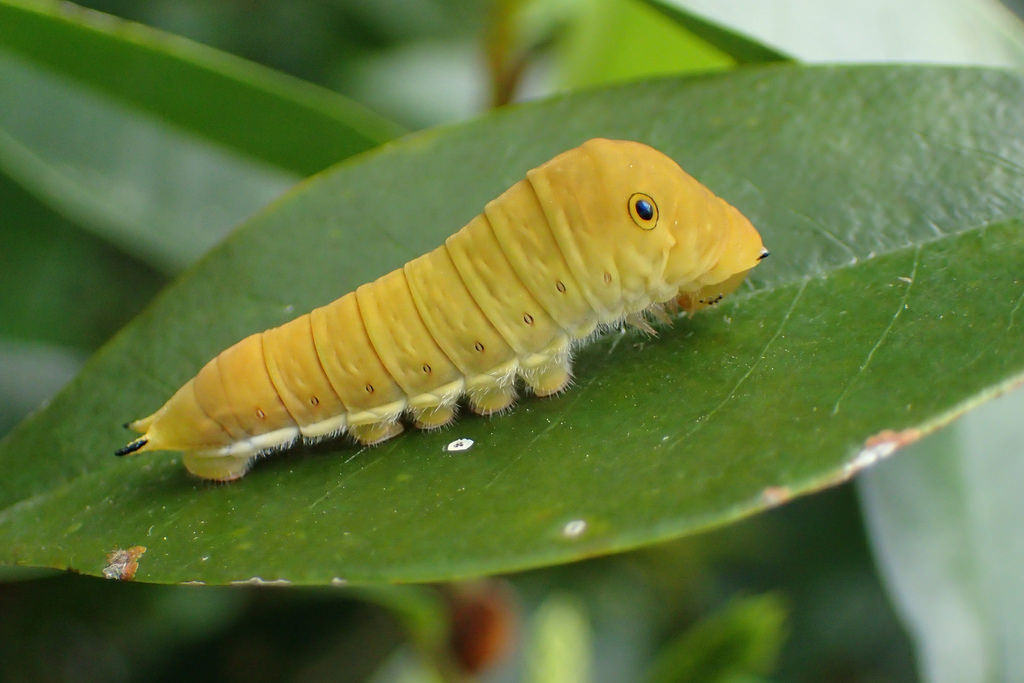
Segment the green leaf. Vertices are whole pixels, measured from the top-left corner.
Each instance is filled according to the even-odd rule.
[[[1019,531],[1019,522],[1024,516],[1024,503],[1019,490],[1024,471],[1024,430],[1019,419],[1024,412],[1024,391],[1018,390],[967,415],[953,427],[907,449],[906,454],[874,470],[858,482],[875,553],[892,597],[916,642],[918,660],[923,680],[960,682],[1010,680],[1024,670],[1024,658],[1019,647],[1024,637],[1020,616],[1024,607],[1024,541]],[[1020,315],[1020,298],[1015,311]]]
[[[0,44],[3,50],[82,83],[120,101],[241,154],[302,176],[312,174],[335,162],[383,143],[401,131],[394,125],[333,92],[187,40],[68,3],[43,0],[1,0],[0,5]]]
[[[162,275],[84,231],[44,206],[8,180],[0,175],[0,201],[4,218],[0,223],[0,331],[0,339],[40,342],[90,353],[140,310],[166,281]]]
[[[514,109],[441,131],[429,131],[339,166],[301,187],[257,217],[171,287],[97,355],[65,392],[0,443],[0,561],[101,572],[111,549],[145,546],[136,580],[228,582],[256,578],[304,583],[437,580],[562,562],[634,547],[718,525],[843,480],[922,433],[938,427],[1024,371],[1023,316],[1012,314],[1024,290],[1018,267],[1024,260],[1024,76],[1001,71],[901,67],[823,68],[772,67],[696,79],[671,79],[579,94]],[[189,479],[175,455],[115,459],[109,454],[126,439],[120,423],[157,407],[210,357],[240,337],[319,306],[434,246],[531,167],[594,135],[640,139],[662,149],[753,219],[774,254],[751,278],[751,286],[718,309],[678,323],[651,340],[630,332],[609,334],[577,355],[577,384],[566,395],[549,400],[525,399],[512,414],[491,420],[465,416],[447,431],[410,434],[369,450],[338,442],[271,458],[234,485],[214,486]],[[476,441],[466,453],[445,453],[445,444],[461,436]]]
[[[84,358],[74,350],[42,343],[12,340],[0,335],[0,434],[4,434],[29,413],[55,394],[68,383],[81,367]]]
[[[91,352],[143,307],[164,281],[159,274],[76,227],[43,206],[0,175],[0,202],[5,220],[0,221],[0,339],[0,435],[4,433],[66,384],[78,371],[87,354]]]
[[[774,593],[753,597],[735,598],[722,609],[699,622],[667,645],[657,657],[647,679],[652,682],[695,681],[719,682],[749,680],[770,674],[775,667],[786,635],[787,609],[781,597]]]
[[[0,1],[0,169],[46,203],[103,238],[171,273],[181,269],[219,240],[227,231],[304,176],[390,138],[397,129],[335,94],[197,44],[62,2]]]
[[[728,69],[738,61],[714,43],[702,39],[662,12],[634,0],[588,0],[579,4],[573,17],[563,31],[560,39],[559,82],[565,88],[578,88],[632,80],[649,76]]]
[[[934,63],[1024,66],[1024,26],[999,0],[864,0],[854,3],[837,0],[810,2],[795,0],[776,0],[769,2],[722,3],[716,0],[646,0],[657,6],[675,7],[688,14],[702,16],[718,25],[727,26],[763,43],[768,50],[778,49],[797,59],[810,62],[863,61],[916,61]]]
[[[790,61],[790,56],[754,40],[721,24],[709,20],[681,6],[672,0],[645,0],[645,2],[690,32],[728,55],[739,64],[750,64],[783,61]]]

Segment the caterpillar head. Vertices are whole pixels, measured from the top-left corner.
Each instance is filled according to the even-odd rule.
[[[659,278],[671,291],[679,294],[679,302],[686,310],[693,311],[716,303],[725,295],[735,290],[754,266],[769,254],[760,235],[747,218],[684,171],[670,158],[648,146],[633,142],[614,142],[634,158],[623,175],[622,187],[616,189],[620,198],[627,198],[619,213],[630,218],[634,229],[626,229],[623,241],[657,243],[666,252]]]
[[[526,174],[567,261],[591,301],[607,311],[638,310],[655,301],[666,301],[681,292],[695,292],[707,287],[734,288],[742,278],[732,279],[754,267],[765,251],[760,236],[745,217],[682,170],[670,157],[640,142],[594,138]]]

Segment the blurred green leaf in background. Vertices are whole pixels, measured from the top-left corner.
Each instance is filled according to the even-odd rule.
[[[395,680],[1014,680],[1024,675],[1019,649],[1024,592],[1019,535],[1020,391],[978,408],[1022,377],[1024,174],[1024,31],[1010,9],[992,0],[901,2],[637,0],[355,1],[94,0],[85,7],[41,0],[0,0],[0,434],[44,404],[0,443],[0,561],[102,573],[114,549],[145,545],[135,581],[243,582],[244,587],[130,585],[5,566],[0,591],[0,680],[161,678]],[[629,333],[609,335],[579,355],[577,387],[560,399],[524,402],[512,415],[491,421],[467,418],[443,434],[413,434],[370,452],[335,444],[275,457],[232,487],[188,481],[172,456],[114,462],[119,422],[158,402],[220,347],[256,329],[282,322],[432,247],[534,164],[597,133],[652,142],[753,218],[774,256],[726,307],[677,324],[652,342]],[[893,62],[993,65],[1008,71],[900,67],[808,68],[798,62]],[[773,509],[796,495],[835,485],[915,439],[916,443],[857,482]],[[58,398],[48,400],[87,357],[132,319]],[[441,451],[447,440],[466,435],[478,444],[460,459]],[[485,114],[489,107],[555,95],[551,101]],[[405,130],[474,120],[390,142]],[[381,215],[367,221],[358,207],[376,197]],[[382,586],[395,579],[444,581],[424,586]],[[541,566],[498,579],[456,580]],[[259,586],[285,579],[321,588]],[[966,410],[967,417],[920,440]]]
[[[97,234],[167,269],[179,269],[207,249],[229,228],[301,177],[387,140],[399,130],[338,95],[176,37],[59,2],[4,0],[0,5],[0,93],[5,105],[0,111],[0,169]]]
[[[1024,655],[1019,646],[1024,638],[1024,624],[1020,617],[1024,604],[1021,570],[1024,565],[1024,537],[1018,527],[1024,508],[1018,486],[1024,475],[1024,432],[1020,419],[1024,412],[1024,393],[1018,390],[975,410],[943,432],[908,449],[905,454],[873,470],[860,480],[858,489],[864,503],[866,519],[879,564],[901,613],[918,642],[923,676],[934,681],[1015,680],[1024,670]]]
[[[856,2],[801,0],[650,0],[653,4],[671,6],[695,13],[711,21],[724,23],[739,32],[805,62],[917,62],[1020,67],[1024,54],[1020,25],[1009,9],[996,0],[860,0]]]

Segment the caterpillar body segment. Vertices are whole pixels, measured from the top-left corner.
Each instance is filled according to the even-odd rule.
[[[187,470],[202,478],[225,481],[242,477],[257,456],[295,444],[348,434],[363,445],[377,443],[401,433],[403,414],[419,429],[438,428],[453,419],[461,396],[472,411],[485,415],[503,411],[515,402],[517,377],[537,396],[555,395],[571,383],[571,349],[599,328],[623,320],[650,330],[642,315],[668,302],[692,311],[711,305],[736,288],[767,251],[750,222],[656,150],[636,142],[594,139],[532,170],[436,249],[332,302],[279,327],[246,337],[211,360],[155,413],[128,425],[143,435],[118,451],[118,455],[153,450],[181,450]]]
[[[331,385],[347,412],[335,426],[334,434],[340,433],[347,427],[354,427],[396,419],[406,407],[406,398],[400,387],[394,382],[373,346],[364,323],[355,292],[351,292],[332,303],[310,312],[313,343],[316,355]]]
[[[492,408],[507,404],[517,367],[517,354],[493,325],[470,294],[454,264],[447,246],[443,246],[406,264],[404,269],[417,310],[429,333],[458,370],[464,380],[459,390],[442,403],[446,408],[443,413],[428,421],[415,415],[417,422],[429,427],[441,426],[454,416],[454,402],[462,392],[467,393],[476,412],[492,412]]]
[[[498,244],[516,278],[537,303],[567,335],[578,338],[586,337],[593,331],[595,324],[594,308],[573,276],[565,257],[551,230],[535,230],[532,226],[547,223],[547,216],[529,179],[518,182],[497,200],[491,202],[485,207],[484,214]]]
[[[312,440],[330,436],[341,431],[343,424],[338,421],[346,418],[347,409],[330,382],[317,351],[313,329],[313,315],[304,315],[288,323],[265,332],[263,341],[264,357],[270,378],[286,408],[297,424],[303,439]]]
[[[413,300],[404,269],[399,268],[371,283],[357,288],[356,296],[370,342],[390,376],[405,398],[406,407],[412,410],[431,408],[440,404],[453,403],[462,392],[465,378],[437,344],[424,324]]]
[[[466,378],[501,374],[501,367],[516,358],[517,354],[491,322],[463,284],[447,247],[443,246],[406,264],[404,270],[416,309],[432,337],[451,361]]]
[[[501,247],[487,218],[482,214],[473,219],[462,229],[447,239],[445,245],[450,254],[459,278],[483,313],[518,356],[525,356],[542,351],[552,345],[568,344],[568,336],[548,313],[522,284]]]

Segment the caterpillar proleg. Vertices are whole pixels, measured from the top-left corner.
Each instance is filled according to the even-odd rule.
[[[505,410],[514,403],[517,377],[539,397],[559,393],[571,378],[570,348],[599,327],[623,320],[644,326],[643,312],[674,301],[690,312],[712,304],[737,288],[750,269],[768,254],[757,231],[740,212],[712,193],[661,152],[637,142],[593,139],[533,169],[436,249],[326,305],[281,326],[249,336],[217,355],[153,414],[126,425],[143,435],[118,451],[118,455],[155,450],[183,450],[186,469],[202,478],[225,481],[242,477],[258,455],[303,441],[314,441],[347,433],[361,444],[375,444],[401,433],[403,414],[418,428],[435,429],[452,420],[461,397],[475,413],[487,415]]]

